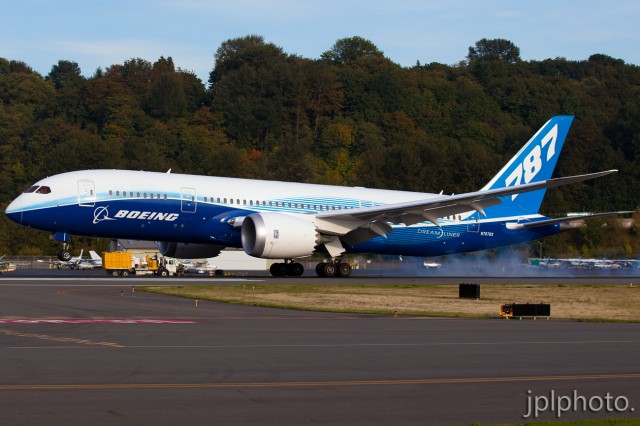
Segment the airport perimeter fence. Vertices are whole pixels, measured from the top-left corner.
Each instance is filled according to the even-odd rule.
[[[54,269],[54,262],[57,262],[58,260],[56,256],[6,256],[1,260],[15,265],[19,269]]]

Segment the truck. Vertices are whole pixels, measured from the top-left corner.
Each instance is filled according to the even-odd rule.
[[[532,317],[535,319],[538,317],[545,317],[549,320],[551,313],[551,305],[542,303],[534,304],[527,303],[525,304],[520,304],[513,303],[509,304],[500,305],[500,316],[508,319],[514,317],[521,319],[524,317]]]
[[[184,276],[185,268],[177,259],[158,255],[140,257],[136,256],[129,252],[120,252],[103,252],[103,267],[109,276],[115,276],[141,275],[152,274],[163,277],[176,275]]]

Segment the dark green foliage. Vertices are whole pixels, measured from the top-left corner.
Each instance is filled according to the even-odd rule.
[[[543,206],[544,213],[557,216],[570,211],[632,210],[637,208],[640,180],[640,69],[601,53],[579,62],[561,58],[522,62],[519,48],[506,39],[482,39],[469,49],[467,57],[454,67],[435,63],[404,68],[391,61],[370,41],[357,36],[339,40],[316,61],[291,55],[259,36],[253,35],[224,41],[217,50],[207,88],[192,72],[180,70],[169,56],[152,63],[138,57],[97,70],[91,78],[84,78],[76,62],[60,60],[44,78],[22,62],[0,58],[0,204],[5,205],[28,185],[47,175],[83,168],[126,168],[226,176],[288,180],[430,192],[458,193],[481,188],[551,115],[572,114],[576,116],[555,176],[586,173],[613,168],[621,170],[617,175],[589,183],[550,190]],[[638,223],[628,230],[611,221],[600,221],[574,232],[563,234],[545,241],[545,254],[638,256]],[[55,248],[46,235],[11,224],[2,216],[0,223],[0,253],[53,253]]]

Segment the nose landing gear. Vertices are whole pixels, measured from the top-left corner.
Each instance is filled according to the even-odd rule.
[[[63,248],[58,252],[57,256],[60,261],[64,261],[66,262],[72,259],[72,255],[68,248],[68,244],[67,243],[63,243]]]

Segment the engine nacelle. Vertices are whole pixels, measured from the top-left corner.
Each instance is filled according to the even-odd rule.
[[[160,253],[164,256],[186,259],[197,259],[208,258],[218,256],[224,247],[222,246],[210,244],[187,243],[165,242],[156,242],[156,245]]]
[[[253,257],[276,259],[289,259],[311,255],[316,245],[317,233],[315,226],[312,222],[298,217],[279,213],[254,213],[244,218],[242,225],[241,235],[242,245],[245,252]]]

